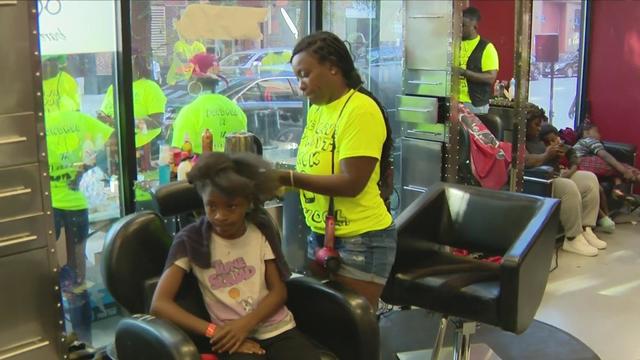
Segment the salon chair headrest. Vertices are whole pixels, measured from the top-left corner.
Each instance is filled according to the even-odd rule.
[[[155,189],[152,194],[156,209],[162,217],[168,217],[175,216],[203,209],[202,199],[193,185],[189,184],[185,179],[181,181],[173,182],[168,184],[162,185]]]

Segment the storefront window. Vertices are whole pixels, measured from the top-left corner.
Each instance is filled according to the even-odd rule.
[[[584,28],[584,2],[577,0],[560,0],[556,1],[533,1],[531,65],[530,72],[529,95],[530,101],[544,108],[550,120],[557,128],[574,127],[577,117],[576,104],[580,98],[581,77],[583,73],[581,63],[583,48],[581,41]]]
[[[51,189],[60,268],[60,278],[66,330],[75,333],[79,340],[99,347],[110,342],[112,333],[120,312],[118,306],[105,288],[100,275],[101,254],[106,230],[120,215],[118,184],[119,179],[117,125],[102,113],[101,105],[105,96],[111,97],[111,112],[114,108],[113,91],[107,95],[107,90],[115,79],[114,61],[116,48],[115,1],[87,1],[40,0],[38,4],[46,131]]]
[[[138,180],[136,187],[136,200],[138,209],[150,207],[150,190],[158,184],[179,178],[177,169],[185,160],[202,153],[202,136],[207,128],[213,134],[213,150],[224,150],[225,135],[238,131],[248,131],[256,135],[262,143],[265,158],[274,162],[295,163],[296,150],[304,127],[306,103],[300,92],[289,62],[293,48],[298,39],[307,33],[307,2],[286,0],[260,1],[249,0],[221,1],[152,0],[132,2],[132,45],[134,56],[140,57],[143,61],[134,62],[134,107],[137,139],[146,134],[145,142],[137,143]],[[146,88],[135,87],[142,77],[136,73],[145,75]],[[167,162],[171,171],[161,176],[160,168],[165,168]]]
[[[367,87],[382,103],[388,113],[391,124],[393,139],[398,140],[401,135],[400,123],[395,121],[396,109],[396,96],[402,94],[403,35],[403,1],[346,0],[324,2],[323,15],[323,28],[334,33],[346,41],[354,59],[357,68]],[[396,187],[400,186],[400,150],[399,141],[395,142],[393,159],[395,171]],[[392,210],[397,210],[398,196],[392,196]]]

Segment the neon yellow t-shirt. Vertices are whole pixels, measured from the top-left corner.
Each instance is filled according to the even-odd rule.
[[[173,85],[180,80],[186,80],[190,78],[193,70],[193,65],[188,62],[195,54],[206,52],[206,48],[200,41],[194,41],[190,44],[181,39],[174,44],[173,53],[173,60],[167,75],[167,84]],[[179,58],[184,57],[184,62]]]
[[[133,82],[134,117],[137,119],[147,117],[154,114],[164,113],[167,99],[159,85],[155,81],[144,78]],[[113,118],[114,113],[113,90],[112,84],[107,90],[101,106],[101,111]]]
[[[137,120],[151,115],[164,113],[167,99],[159,85],[155,81],[143,78],[133,82],[133,88],[134,116]],[[112,84],[107,90],[101,106],[101,111],[110,117],[114,117],[113,88]],[[149,129],[147,133],[143,134],[139,134],[136,127],[136,136],[135,141],[136,147],[142,146],[151,141],[161,133],[161,128]]]
[[[77,84],[74,78],[64,71],[60,71],[57,75],[52,78],[43,81],[43,96],[45,113],[49,113],[61,111],[79,111],[81,102]]]
[[[499,59],[498,54],[493,44],[489,43],[486,47],[482,55],[481,65],[483,71],[499,70]],[[460,60],[459,67],[466,69],[468,60],[473,51],[480,41],[480,36],[477,36],[475,39],[462,41],[460,51]],[[459,102],[471,102],[467,81],[463,76],[460,76],[460,87]]]
[[[77,181],[77,169],[83,162],[86,151],[95,151],[103,147],[105,142],[111,134],[113,129],[97,119],[83,113],[66,111],[45,114],[46,141],[48,150],[52,204],[54,208],[66,210],[79,210],[88,208],[87,200],[81,192],[70,189],[70,185]]]
[[[386,137],[386,130],[382,114],[373,100],[367,96],[358,92],[352,96],[338,121],[339,112],[353,90],[337,100],[324,106],[311,106],[307,118],[307,124],[303,133],[298,152],[296,168],[299,172],[316,175],[331,175],[331,151],[334,129],[336,129],[335,168],[334,173],[340,173],[340,160],[352,157],[373,157],[379,160]],[[380,177],[379,161],[363,191],[354,198],[334,197],[336,220],[336,235],[344,237],[359,235],[366,232],[387,228],[393,220],[383,203],[377,183]],[[324,233],[325,221],[330,197],[301,190],[300,197],[307,225],[315,232]]]
[[[181,109],[173,125],[173,131],[172,146],[178,148],[182,146],[187,135],[193,147],[193,151],[198,154],[202,153],[202,133],[208,128],[212,134],[213,138],[213,151],[224,151],[225,136],[230,132],[247,131],[247,119],[246,115],[240,107],[234,102],[222,95],[209,93],[201,95],[192,102]]]

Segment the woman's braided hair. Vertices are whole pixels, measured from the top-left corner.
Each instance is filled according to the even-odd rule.
[[[320,63],[328,63],[340,69],[342,74],[346,81],[348,87],[368,96],[374,101],[379,108],[383,116],[386,130],[386,138],[383,144],[380,165],[380,173],[381,179],[391,169],[391,153],[393,146],[390,123],[385,109],[379,100],[369,91],[363,87],[364,83],[356,68],[352,57],[344,42],[336,35],[330,32],[320,31],[309,35],[300,40],[294,48],[291,59],[300,52],[307,52],[313,54]]]

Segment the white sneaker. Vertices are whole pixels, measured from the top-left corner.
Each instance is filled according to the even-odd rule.
[[[572,240],[565,239],[563,243],[562,249],[568,252],[570,252],[585,256],[596,256],[598,253],[598,249],[590,245],[584,237],[582,233]]]
[[[600,249],[604,249],[607,247],[607,243],[598,238],[594,233],[590,227],[586,227],[584,233],[583,232],[584,237],[590,245],[600,250]]]

